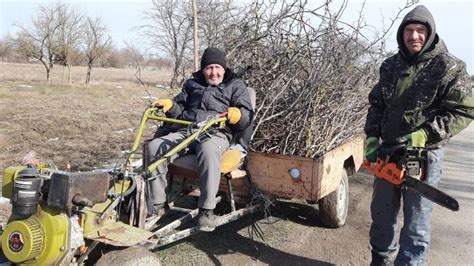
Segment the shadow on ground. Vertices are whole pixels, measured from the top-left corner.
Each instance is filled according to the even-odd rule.
[[[195,248],[201,250],[214,265],[223,265],[218,256],[232,254],[242,254],[247,256],[256,262],[273,265],[334,265],[326,262],[292,254],[278,249],[266,243],[266,237],[262,230],[263,227],[281,220],[286,220],[306,226],[315,227],[324,227],[318,216],[318,210],[311,205],[286,201],[276,201],[274,206],[271,210],[272,217],[265,218],[262,211],[257,213],[245,216],[234,222],[221,226],[211,233],[206,233],[202,232],[161,248],[161,250],[172,247],[181,243],[186,242]],[[240,235],[239,233],[243,228],[248,230],[247,236]]]

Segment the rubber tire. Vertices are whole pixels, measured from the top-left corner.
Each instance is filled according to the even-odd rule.
[[[337,189],[326,196],[319,201],[319,212],[320,218],[324,225],[330,228],[338,228],[343,226],[346,222],[347,214],[348,210],[349,196],[349,186],[347,174],[343,169],[339,186]]]
[[[127,266],[159,266],[161,265],[159,257],[153,253],[145,249],[137,247],[130,247],[125,249],[108,252],[99,259],[95,265],[100,266],[118,265]]]

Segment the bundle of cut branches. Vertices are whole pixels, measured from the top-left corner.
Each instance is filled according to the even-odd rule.
[[[235,70],[257,92],[257,106],[254,132],[251,149],[256,151],[314,158],[337,146],[355,134],[362,132],[367,106],[367,93],[376,82],[378,67],[385,56],[383,41],[388,30],[371,38],[361,34],[365,26],[362,15],[354,25],[342,22],[341,17],[346,6],[346,1],[335,11],[330,6],[328,1],[317,7],[310,9],[305,1],[295,1],[291,3],[279,3],[275,1],[256,2],[245,11],[246,16],[234,24],[226,28],[224,48],[233,66],[240,66]]]

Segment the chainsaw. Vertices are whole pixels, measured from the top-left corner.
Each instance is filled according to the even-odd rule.
[[[423,181],[426,179],[425,173],[425,169],[427,154],[427,150],[422,148],[407,148],[405,144],[399,144],[388,148],[384,148],[378,155],[375,163],[365,160],[362,165],[373,173],[377,178],[381,178],[395,185],[401,186],[403,188],[411,189],[439,205],[454,211],[459,211],[459,204],[456,199]]]

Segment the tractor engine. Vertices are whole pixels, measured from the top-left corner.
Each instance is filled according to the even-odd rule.
[[[50,173],[45,165],[38,167],[30,167],[22,166],[10,167],[6,169],[3,178],[2,195],[10,200],[12,207],[12,212],[8,222],[1,235],[1,247],[6,258],[16,264],[24,264],[47,265],[75,262],[76,258],[83,253],[85,248],[84,233],[84,223],[90,228],[97,225],[96,217],[93,212],[87,210],[95,204],[107,201],[107,193],[111,176],[105,173],[86,172],[82,173],[54,172]]]

